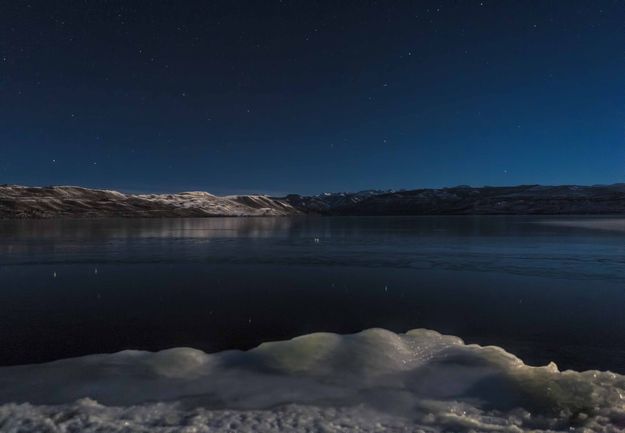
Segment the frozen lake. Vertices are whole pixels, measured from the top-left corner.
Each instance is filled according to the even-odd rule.
[[[264,341],[282,339],[319,331],[350,333],[377,326],[397,332],[422,327],[461,337],[470,343],[499,345],[534,366],[554,361],[562,368],[611,370],[625,373],[625,316],[625,219],[602,217],[477,217],[240,218],[121,220],[0,221],[0,365],[30,363],[126,349],[158,350],[183,346],[213,352],[229,349],[249,349]]]

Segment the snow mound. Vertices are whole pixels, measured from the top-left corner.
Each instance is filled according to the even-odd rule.
[[[5,432],[144,432],[264,432],[272,431],[383,432],[502,431],[509,432],[542,431],[617,432],[625,430],[625,377],[608,372],[560,372],[554,364],[542,367],[527,366],[521,360],[499,348],[464,344],[459,338],[421,329],[399,334],[380,329],[372,329],[351,335],[317,333],[298,337],[288,341],[265,343],[248,352],[232,351],[210,354],[190,348],[176,348],[159,352],[125,351],[114,354],[94,355],[42,364],[0,368],[0,431]]]

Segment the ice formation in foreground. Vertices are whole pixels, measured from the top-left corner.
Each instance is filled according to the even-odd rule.
[[[176,348],[155,353],[127,351],[109,355],[95,355],[43,364],[0,368],[0,432],[259,432],[278,431],[301,432],[432,432],[495,431],[508,432],[541,431],[617,432],[625,430],[625,377],[607,372],[559,372],[554,364],[544,367],[531,367],[499,348],[465,345],[459,338],[421,329],[398,335],[381,329],[371,329],[357,334],[344,336],[325,333],[310,334],[285,342],[266,343],[248,352],[231,351],[211,354],[188,348]]]

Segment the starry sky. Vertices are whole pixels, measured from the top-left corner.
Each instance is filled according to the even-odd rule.
[[[116,189],[128,192],[169,192],[203,189],[214,193],[300,193],[472,185],[611,183],[625,181],[625,1],[560,1],[432,1],[302,0],[212,1],[48,1],[0,0],[0,182],[33,185],[67,184]]]

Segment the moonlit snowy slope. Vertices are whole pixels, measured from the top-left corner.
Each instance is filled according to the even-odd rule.
[[[219,216],[280,216],[301,214],[328,215],[540,215],[625,214],[625,184],[586,186],[567,185],[557,186],[523,185],[508,187],[477,187],[461,186],[449,188],[390,191],[370,190],[353,193],[326,193],[314,196],[288,195],[284,197],[272,197],[261,195],[216,196],[206,192],[199,191],[170,194],[126,194],[116,191],[91,189],[71,186],[29,187],[10,185],[0,185],[0,218],[115,217],[192,217]]]
[[[117,191],[89,189],[71,186],[33,187],[8,185],[0,187],[0,218],[42,218],[65,217],[194,217],[217,216],[275,216],[290,215],[300,213],[287,202],[260,195],[232,196],[219,197],[205,192],[186,192],[174,194],[159,194],[139,195],[125,194]]]

